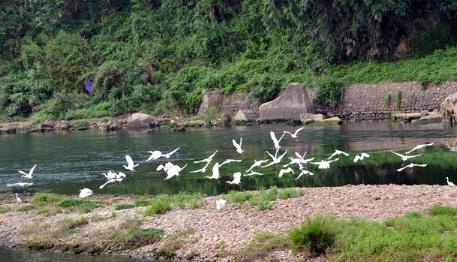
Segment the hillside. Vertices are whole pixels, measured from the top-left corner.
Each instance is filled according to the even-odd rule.
[[[190,1],[158,0],[102,0],[18,1],[9,0],[0,2],[0,116],[4,119],[31,118],[35,120],[59,118],[72,119],[112,116],[138,111],[156,113],[195,114],[202,97],[202,91],[220,88],[226,92],[243,91],[266,102],[277,94],[280,88],[291,82],[299,82],[317,88],[317,98],[324,104],[336,105],[342,87],[346,84],[360,82],[370,83],[388,80],[394,81],[415,80],[425,83],[457,78],[456,23],[457,5],[455,1],[418,0],[382,2],[338,1],[284,1],[262,0],[194,0]]]

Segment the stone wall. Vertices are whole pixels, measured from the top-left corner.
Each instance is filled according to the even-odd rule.
[[[374,84],[353,84],[346,86],[341,104],[335,108],[327,110],[344,118],[359,119],[372,119],[374,120],[390,118],[391,113],[397,112],[397,104],[396,100],[398,91],[401,92],[400,112],[407,112],[435,111],[439,110],[441,104],[447,96],[457,92],[457,82],[449,81],[444,82],[438,85],[431,84],[424,86],[416,81],[409,81],[407,82],[386,82]],[[385,98],[390,95],[390,105],[386,106]]]
[[[234,93],[229,95],[225,95],[218,90],[206,92],[203,96],[202,103],[200,104],[199,113],[203,114],[211,108],[215,109],[217,112],[231,115],[232,116],[236,114],[240,110],[245,110],[250,111],[258,115],[259,109],[260,104],[258,100],[250,97],[244,93]]]

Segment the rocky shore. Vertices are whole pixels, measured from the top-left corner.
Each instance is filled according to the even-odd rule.
[[[131,196],[98,196],[91,199],[104,203],[87,214],[71,212],[46,213],[33,210],[26,212],[17,210],[28,203],[16,204],[12,195],[3,195],[0,216],[0,234],[1,244],[16,247],[35,241],[37,249],[54,249],[75,252],[75,247],[79,247],[79,252],[85,252],[84,247],[99,247],[95,253],[110,253],[149,258],[158,254],[156,250],[163,250],[164,246],[174,246],[173,257],[198,261],[231,261],[239,259],[239,253],[252,239],[255,235],[262,232],[283,233],[303,222],[307,218],[318,215],[331,215],[341,218],[359,217],[375,221],[382,221],[388,218],[400,216],[412,211],[423,211],[435,205],[444,205],[457,208],[457,188],[448,186],[426,185],[405,186],[399,185],[361,185],[357,186],[310,188],[303,188],[304,195],[300,197],[273,201],[272,209],[261,211],[246,204],[237,206],[230,202],[221,210],[215,209],[215,199],[221,197],[207,197],[203,199],[203,206],[195,209],[185,209],[175,208],[163,214],[144,217],[144,207],[115,210],[116,205],[132,203],[140,198]],[[154,228],[163,230],[166,234],[161,239],[132,249],[111,249],[104,245],[113,244],[107,241],[121,224],[133,220],[141,221],[141,228]],[[306,254],[293,255],[287,250],[277,250],[270,253],[265,260],[272,261],[299,261],[308,260],[319,261],[325,258],[310,257]],[[56,234],[62,222],[71,219],[84,221],[73,228],[71,234]],[[32,202],[29,198],[26,202]],[[42,246],[37,245],[41,242]]]

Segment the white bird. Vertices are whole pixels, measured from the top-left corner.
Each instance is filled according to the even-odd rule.
[[[92,195],[93,193],[93,191],[92,190],[87,188],[84,188],[78,191],[80,191],[79,197],[81,198],[85,198]]]
[[[250,176],[257,175],[261,176],[264,174],[257,172],[253,171],[249,171],[251,172],[244,174],[244,176]]]
[[[114,179],[118,176],[117,175],[116,173],[111,171],[110,169],[108,172],[102,174],[106,177],[104,178],[107,178],[108,180],[112,179]]]
[[[281,169],[279,173],[279,177],[281,177],[285,174],[293,173],[293,174],[295,173],[293,169],[289,167],[290,168],[285,169]]]
[[[286,131],[283,132],[286,133],[290,135],[291,137],[296,139],[299,132],[303,130],[305,128],[303,127],[302,127],[298,129],[293,133]]]
[[[311,172],[306,170],[301,170],[301,172],[297,178],[294,180],[297,180],[304,175],[311,175],[311,176],[315,174]]]
[[[33,183],[15,183],[11,184],[7,184],[8,187],[24,187],[33,185]]]
[[[421,144],[416,146],[412,149],[404,153],[408,154],[407,155],[417,150],[422,149],[426,147],[433,146],[433,143],[430,143],[426,144]]]
[[[242,138],[240,138],[240,142],[238,143],[233,139],[232,138],[232,143],[236,149],[236,151],[240,154],[242,154],[244,152],[242,148]]]
[[[329,169],[330,167],[330,163],[340,160],[339,159],[338,157],[337,159],[331,160],[330,161],[326,160],[322,160],[318,162],[310,162],[311,164],[318,165],[318,169]]]
[[[421,154],[417,155],[403,155],[393,151],[390,151],[394,154],[400,157],[402,161],[406,161],[411,158],[415,158],[416,157],[421,156]]]
[[[369,154],[365,153],[360,153],[362,154],[357,154],[354,159],[353,162],[356,163],[359,161],[363,160],[365,158],[369,158],[370,156]]]
[[[283,154],[278,157],[277,155],[279,150],[277,150],[274,156],[270,153],[267,150],[266,152],[270,157],[272,160],[271,162],[266,165],[260,167],[264,168],[277,164],[278,164],[282,161],[283,157],[287,154],[287,149]]]
[[[212,170],[212,175],[210,176],[206,176],[206,178],[211,179],[220,179],[220,173],[219,168],[220,166],[218,162],[217,162],[213,165]]]
[[[234,162],[240,162],[243,160],[228,159],[226,160],[219,165],[221,167],[224,165]]]
[[[149,151],[151,154],[147,160],[147,161],[156,160],[160,158],[161,157],[167,158],[168,159],[181,148],[179,147],[174,150],[168,153],[164,154],[160,151]]]
[[[294,164],[298,165],[300,169],[302,169],[304,165],[314,160],[314,158],[304,159],[306,152],[302,155],[301,155],[297,152],[295,152],[296,157],[297,158],[289,157],[290,161],[289,163],[283,166],[284,167],[286,168],[287,167]]]
[[[30,179],[32,179],[33,175],[33,173],[37,165],[35,164],[29,171],[28,173],[24,172],[25,171],[18,170],[19,173],[22,174],[22,177]]]
[[[340,155],[349,156],[349,154],[343,151],[339,150],[336,149],[333,154],[329,157],[328,158],[329,160],[336,156]]]
[[[270,136],[274,144],[275,149],[278,150],[280,149],[280,144],[279,144],[283,137],[284,137],[285,133],[284,131],[283,133],[279,139],[277,139],[275,133],[272,131],[270,131]]]
[[[206,158],[201,160],[195,161],[192,163],[206,163],[206,164],[203,168],[193,171],[189,172],[192,173],[205,173],[207,168],[210,164],[212,161],[214,157],[218,151],[215,151],[213,154]]]
[[[232,184],[236,184],[236,185],[240,184],[241,178],[241,174],[242,176],[241,172],[237,172],[233,174],[233,179],[232,181],[228,181],[225,183]]]
[[[133,159],[129,156],[131,155],[127,155],[125,156],[127,163],[127,165],[122,166],[127,170],[129,170],[133,172],[135,167],[139,166],[138,165],[137,163],[135,166]]]
[[[22,203],[22,199],[20,197],[19,199],[18,193],[15,193],[16,202],[18,203]]]
[[[450,182],[448,177],[446,177],[447,182],[448,186],[457,186],[452,182]]]
[[[417,164],[411,163],[409,164],[404,166],[396,170],[399,172],[400,172],[407,168],[420,167],[425,167],[428,165],[426,164]]]
[[[267,162],[269,161],[267,160],[254,160],[254,162],[248,170],[245,171],[247,172],[251,172],[254,168],[258,167]]]
[[[123,180],[126,176],[124,173],[120,172],[117,174],[111,171],[108,171],[108,173],[103,173],[104,176],[108,179],[107,182],[106,182],[100,186],[99,185],[99,189],[103,189],[107,184],[117,182],[122,182]]]
[[[167,180],[175,176],[177,177],[179,176],[181,171],[188,165],[186,163],[183,167],[177,166],[179,165],[174,165],[167,169],[166,174],[167,172],[167,177],[163,180]]]
[[[219,210],[223,208],[224,207],[225,207],[227,201],[223,199],[219,199],[217,200],[216,201],[216,209]]]

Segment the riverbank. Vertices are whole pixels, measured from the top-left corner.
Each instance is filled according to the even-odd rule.
[[[192,259],[199,261],[227,261],[240,258],[238,254],[247,246],[256,234],[268,231],[277,234],[281,234],[300,224],[307,218],[319,215],[333,215],[338,218],[347,218],[356,217],[376,221],[382,221],[388,218],[400,216],[413,211],[423,211],[435,205],[457,207],[457,191],[455,187],[422,185],[410,186],[388,185],[363,185],[357,186],[311,188],[297,189],[303,190],[304,196],[272,201],[271,209],[261,210],[245,203],[240,205],[231,202],[228,196],[229,202],[222,210],[215,210],[215,199],[220,197],[207,197],[202,199],[202,205],[195,208],[174,208],[163,214],[144,216],[146,207],[133,204],[150,199],[145,197],[121,196],[97,196],[89,200],[96,204],[91,211],[85,214],[66,209],[56,210],[29,208],[23,206],[33,205],[33,199],[25,199],[30,203],[19,204],[13,203],[14,197],[10,195],[3,195],[0,216],[0,235],[4,245],[45,250],[98,253],[110,253],[143,257],[163,256]],[[119,235],[126,226],[131,226],[136,223],[140,229],[153,229],[163,231],[163,235],[143,242],[138,239],[128,245],[121,244]],[[268,253],[267,258],[272,261],[301,261],[308,259],[319,261],[324,257],[312,257],[306,253],[291,255],[287,249],[279,249]],[[119,204],[124,204],[125,209],[119,208]],[[66,225],[67,232],[61,232]]]

